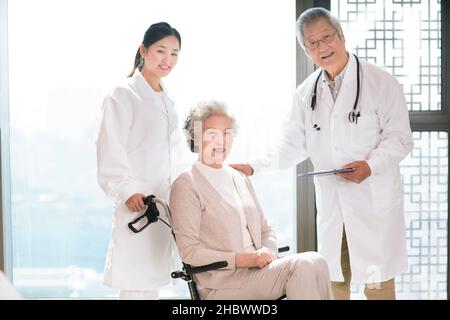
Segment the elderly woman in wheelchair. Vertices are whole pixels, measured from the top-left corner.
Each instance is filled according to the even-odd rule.
[[[223,104],[213,101],[201,103],[191,111],[184,124],[190,150],[199,153],[198,161],[190,169],[179,176],[171,188],[170,203],[172,214],[172,226],[181,258],[186,263],[193,266],[205,265],[219,261],[226,261],[226,267],[193,275],[202,299],[276,299],[284,295],[289,299],[332,299],[327,262],[316,252],[301,253],[277,259],[276,235],[268,224],[257,199],[249,179],[241,173],[223,163],[231,149],[235,130],[235,121],[229,114]]]

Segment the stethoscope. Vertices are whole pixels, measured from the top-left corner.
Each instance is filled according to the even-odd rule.
[[[352,111],[349,112],[348,119],[350,123],[355,123],[355,125],[357,124],[358,120],[358,119],[361,115],[360,111],[356,112],[360,91],[360,65],[358,57],[354,54],[353,54],[356,60],[357,66],[357,85],[356,96],[353,107]],[[319,72],[319,74],[315,82],[313,93],[311,99],[311,110],[314,112],[316,105],[317,87],[319,80],[320,79],[322,75],[323,69]],[[315,124],[313,120],[313,129],[320,131],[320,127],[316,122]]]

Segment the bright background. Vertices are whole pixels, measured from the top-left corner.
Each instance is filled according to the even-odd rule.
[[[257,0],[238,1],[182,0],[159,1],[139,0],[126,1],[48,0],[39,1],[15,0],[9,2],[10,115],[11,119],[11,172],[13,259],[13,283],[25,297],[37,298],[66,297],[115,297],[118,293],[102,286],[103,267],[111,230],[112,207],[98,186],[96,176],[95,142],[102,101],[105,95],[131,71],[136,51],[146,30],[153,22],[166,21],[179,30],[182,37],[182,49],[177,67],[164,82],[176,102],[181,121],[189,108],[198,101],[211,98],[225,101],[234,112],[241,128],[229,161],[246,161],[263,152],[279,131],[282,119],[290,107],[295,85],[295,10],[293,1]],[[295,251],[295,178],[293,169],[254,177],[253,182],[265,212],[278,232],[280,245],[288,245]],[[187,296],[186,284],[164,288],[162,295],[166,297]]]

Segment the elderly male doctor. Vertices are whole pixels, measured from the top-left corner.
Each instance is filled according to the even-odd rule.
[[[302,13],[297,22],[298,39],[300,44],[314,63],[320,67],[299,86],[294,97],[293,107],[283,127],[279,143],[273,152],[268,153],[266,158],[234,167],[248,174],[270,167],[289,168],[310,157],[316,171],[337,168],[356,168],[355,172],[324,176],[314,177],[317,204],[318,250],[329,262],[333,292],[336,299],[350,299],[350,282],[367,284],[364,293],[368,299],[395,299],[395,277],[407,269],[406,234],[405,229],[402,186],[399,163],[412,149],[413,143],[406,104],[401,86],[395,78],[381,69],[363,61],[346,51],[345,40],[339,21],[323,8],[313,8]]]

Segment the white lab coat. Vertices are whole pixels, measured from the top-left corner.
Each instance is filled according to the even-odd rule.
[[[181,145],[181,136],[178,127],[178,120],[173,101],[167,96],[165,88],[162,100],[137,70],[135,75],[127,80],[124,84],[117,87],[104,99],[101,124],[97,142],[98,181],[102,189],[113,202],[114,212],[112,234],[105,266],[104,285],[123,290],[153,290],[169,283],[171,270],[179,268],[180,264],[173,238],[169,228],[159,221],[150,225],[140,233],[135,234],[126,225],[144,212],[133,213],[127,209],[124,203],[134,193],[151,194],[168,201],[171,183],[183,168],[179,157],[187,151],[187,144]],[[160,209],[161,217],[165,218],[164,211]]]
[[[355,57],[351,55],[337,98],[334,103],[329,87],[322,78],[318,83],[316,107],[313,114],[310,107],[314,84],[320,70],[313,73],[298,87],[294,98],[293,107],[283,126],[279,144],[264,158],[251,163],[256,171],[269,167],[286,168],[296,165],[309,157],[312,161],[315,170],[338,168],[347,163],[360,160],[367,160],[373,174],[360,184],[350,182],[338,176],[323,176],[314,178],[316,194],[317,212],[318,251],[329,261],[331,281],[343,281],[340,259],[342,232],[345,224],[353,283],[373,283],[388,280],[407,270],[406,234],[404,217],[403,190],[399,167],[399,163],[412,150],[413,144],[406,103],[401,86],[395,78],[379,68],[360,60],[362,82],[358,107],[361,113],[357,125],[348,121],[348,114],[352,110],[356,94],[356,72],[357,66]],[[318,124],[320,131],[313,129],[313,124]]]

